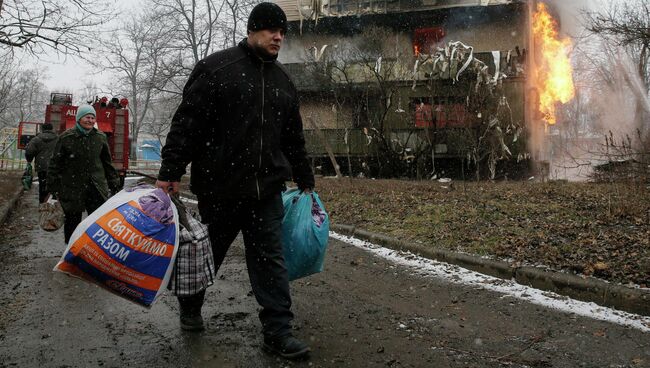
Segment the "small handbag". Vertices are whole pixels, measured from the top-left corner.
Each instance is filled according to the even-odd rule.
[[[32,184],[33,176],[32,166],[31,163],[27,163],[27,165],[22,176],[21,181],[22,184],[24,189],[27,190],[31,189]]]
[[[168,287],[171,291],[173,295],[186,297],[194,295],[199,293],[214,283],[216,273],[211,245],[208,232],[207,226],[198,221],[181,201],[172,195],[172,201],[176,207],[179,215],[179,239],[178,250],[173,270]]]
[[[61,205],[59,201],[53,198],[49,195],[47,201],[39,205],[39,226],[44,230],[50,232],[55,231],[59,229],[63,226],[64,222],[64,213]]]

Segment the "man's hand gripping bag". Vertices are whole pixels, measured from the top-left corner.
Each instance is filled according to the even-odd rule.
[[[329,235],[329,217],[318,195],[314,192],[308,194],[295,189],[290,189],[282,193],[284,212],[282,228],[283,252],[289,280],[293,280],[310,275],[314,273],[322,272]]]
[[[178,213],[168,194],[161,189],[140,186],[130,190],[123,190],[107,200],[103,205],[81,222],[72,235],[66,250],[54,269],[96,284],[116,294],[143,306],[149,308],[163,292],[169,281],[177,252],[179,237]]]

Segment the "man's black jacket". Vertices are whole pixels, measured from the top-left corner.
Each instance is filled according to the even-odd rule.
[[[314,188],[314,177],[306,154],[297,91],[289,77],[277,61],[260,59],[243,39],[238,46],[212,54],[196,65],[183,91],[183,99],[173,118],[171,127],[162,151],[162,164],[159,174],[159,181],[179,181],[191,161],[191,190],[201,198],[219,198],[237,196],[260,198],[279,193],[284,187],[285,180],[293,179],[300,188]]]
[[[32,162],[35,158],[35,167],[37,172],[47,171],[49,162],[54,151],[58,137],[52,130],[45,130],[30,140],[25,152],[25,157],[28,162]]]

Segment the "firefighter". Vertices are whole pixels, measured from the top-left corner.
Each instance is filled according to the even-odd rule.
[[[107,138],[105,134],[94,127],[96,120],[96,114],[94,108],[89,105],[83,105],[78,107],[75,127],[67,130],[60,135],[49,164],[48,177],[48,186],[50,191],[60,202],[65,215],[64,234],[66,244],[68,243],[73,232],[82,219],[82,214],[85,209],[89,215],[106,201],[111,193],[117,193],[120,189],[120,179],[112,163]]]
[[[25,156],[28,163],[35,162],[35,168],[38,176],[39,186],[39,203],[44,203],[47,199],[49,192],[47,186],[47,177],[48,165],[53,153],[58,137],[53,131],[53,127],[51,123],[45,123],[41,125],[42,132],[30,140],[25,152]]]
[[[162,153],[162,160],[157,186],[174,193],[178,192],[180,179],[191,161],[191,188],[198,198],[198,205],[202,221],[208,224],[209,234],[217,268],[222,264],[228,248],[241,230],[246,250],[246,262],[253,292],[262,309],[259,315],[262,324],[263,348],[286,358],[301,358],[308,354],[310,347],[292,335],[291,324],[293,317],[288,277],[282,253],[281,230],[283,211],[281,192],[285,187],[285,180],[293,179],[302,191],[310,191],[314,186],[314,178],[306,153],[296,88],[283,68],[276,59],[286,32],[287,22],[286,15],[278,5],[266,2],[254,7],[248,19],[248,36],[236,46],[210,55],[195,66],[184,89],[182,102],[175,113]],[[181,328],[188,330],[203,330],[201,309],[205,296],[201,294],[179,298]]]

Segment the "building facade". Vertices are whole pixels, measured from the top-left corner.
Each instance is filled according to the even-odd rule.
[[[341,0],[297,1],[276,1],[287,13],[289,24],[288,34],[280,58],[301,92],[301,104],[310,154],[316,159],[330,155],[349,163],[338,163],[353,172],[360,166],[348,161],[365,164],[382,159],[383,153],[406,165],[420,165],[425,172],[435,167],[439,160],[474,160],[476,165],[495,163],[506,158],[520,160],[525,153],[526,130],[529,111],[527,71],[530,34],[531,3],[523,1],[497,0],[361,1]]]

